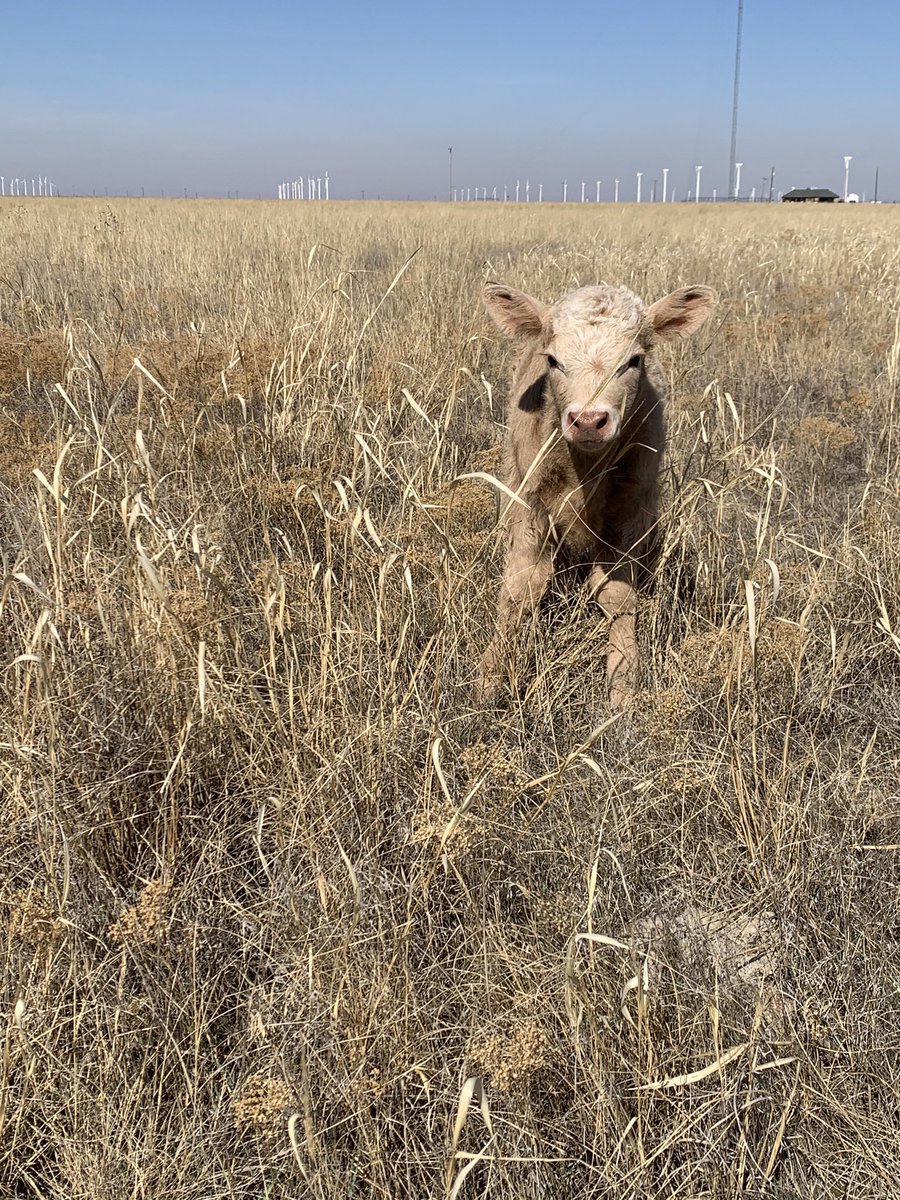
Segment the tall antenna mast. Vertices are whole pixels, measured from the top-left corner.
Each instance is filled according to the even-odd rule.
[[[743,14],[743,0],[738,0],[737,26],[734,81],[731,138],[731,143],[729,165],[729,191],[733,199],[735,194],[735,184],[739,93]]]

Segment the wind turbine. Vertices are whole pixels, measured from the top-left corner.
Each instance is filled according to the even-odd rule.
[[[669,168],[663,168],[662,172],[663,176],[663,180],[662,203],[665,203],[667,199],[667,179],[669,171]]]
[[[736,162],[735,165],[736,172],[735,181],[735,199],[738,200],[740,193],[740,176],[743,163],[741,162]]]
[[[581,203],[585,203],[585,189],[586,185],[584,180],[582,180],[581,185]]]
[[[601,181],[597,179],[596,184],[596,203],[599,203],[600,201]]]
[[[702,169],[702,165],[698,165],[696,168],[695,200],[695,202],[699,202],[700,194],[700,176]]]
[[[615,179],[615,183],[614,202],[618,204],[619,198],[619,179]]]
[[[641,202],[641,184],[643,172],[637,172],[637,181],[636,200],[637,204]]]
[[[564,179],[562,183],[562,189],[563,187],[562,195],[562,199],[563,203],[567,203],[567,179]]]
[[[844,201],[847,202],[849,193],[849,174],[850,164],[852,160],[852,156],[844,156],[845,173],[844,190]]]

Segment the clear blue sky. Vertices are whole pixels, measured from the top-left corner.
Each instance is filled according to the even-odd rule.
[[[693,184],[695,164],[703,164],[702,194],[727,189],[736,0],[580,0],[507,3],[333,0],[304,3],[157,0],[145,6],[106,0],[6,4],[1,25],[5,50],[0,78],[0,175],[50,175],[65,192],[136,193],[273,194],[278,179],[330,173],[332,196],[446,197],[448,147],[454,146],[454,182],[461,187],[513,185],[516,178],[544,181],[545,199],[559,198],[561,179],[569,178],[569,199],[580,198],[580,181],[602,179],[605,199],[618,175],[623,199],[634,198],[636,171],[644,171],[644,198],[665,165],[680,196]],[[900,198],[900,85],[896,61],[900,44],[900,5],[893,0],[746,0],[738,152],[744,193],[776,166],[776,189],[810,185],[843,190],[843,154],[853,154],[850,189],[871,194],[876,165],[881,198]]]

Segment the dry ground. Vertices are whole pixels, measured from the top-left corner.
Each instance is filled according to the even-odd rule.
[[[897,209],[242,204],[9,200],[0,205],[0,548],[2,555],[0,920],[7,947],[2,969],[0,1195],[54,1200],[207,1200],[212,1197],[555,1198],[890,1197],[900,1195],[900,537],[900,262]],[[624,282],[651,300],[682,283],[711,283],[724,298],[716,319],[666,362],[673,380],[662,571],[640,614],[647,687],[632,721],[611,720],[603,699],[603,622],[580,593],[557,588],[529,637],[520,693],[504,710],[472,706],[473,665],[489,634],[499,563],[491,486],[459,475],[496,470],[508,356],[479,307],[484,278],[502,278],[550,299],[580,282]]]

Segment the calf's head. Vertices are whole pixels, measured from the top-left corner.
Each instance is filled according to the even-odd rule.
[[[681,288],[648,307],[628,289],[603,285],[579,288],[549,307],[522,292],[494,283],[485,289],[485,304],[492,318],[503,333],[524,339],[526,344],[517,381],[521,392],[516,399],[519,407],[531,412],[552,404],[560,434],[573,448],[586,453],[598,453],[618,437],[627,414],[640,392],[651,355],[658,341],[687,337],[702,324],[716,303],[713,289],[700,285]]]

